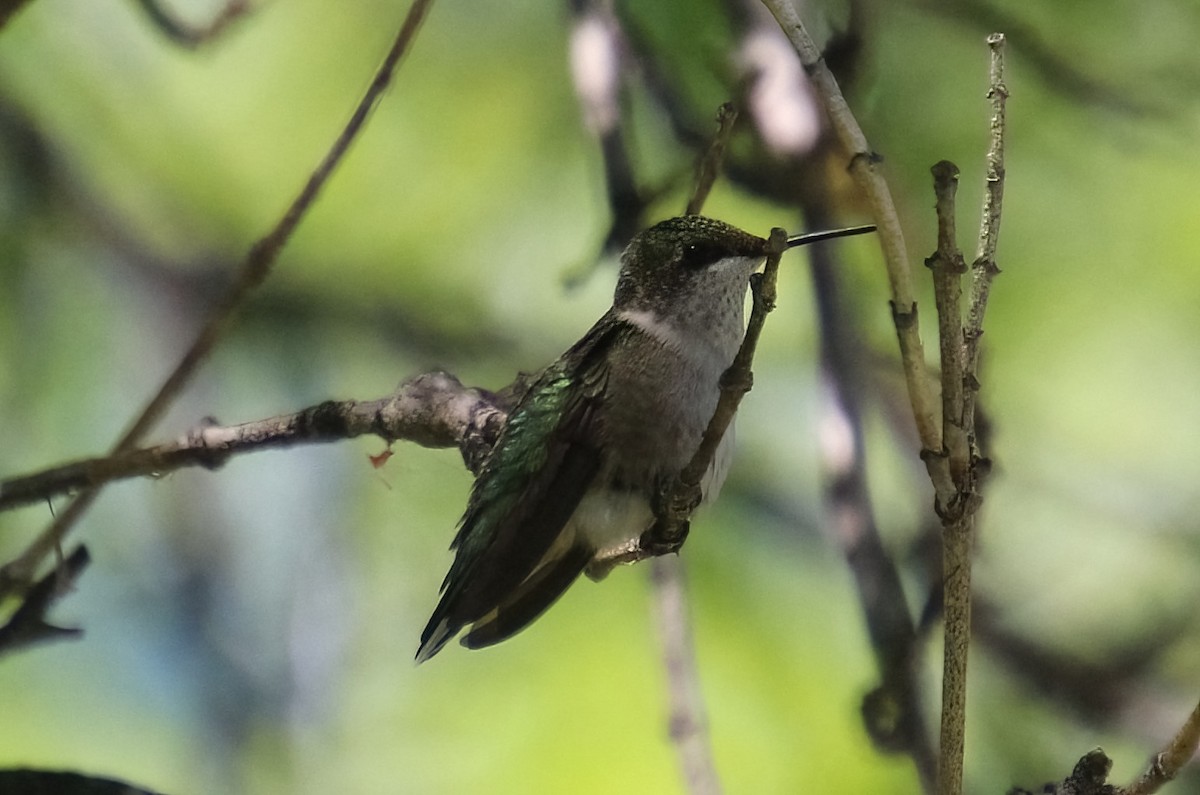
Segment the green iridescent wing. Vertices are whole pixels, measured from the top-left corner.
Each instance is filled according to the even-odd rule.
[[[561,359],[542,373],[510,414],[509,420],[475,483],[455,542],[456,557],[442,586],[443,595],[423,634],[418,659],[428,659],[464,626],[476,622],[517,596],[521,612],[531,613],[518,628],[531,620],[547,605],[535,610],[516,593],[549,551],[592,482],[601,462],[597,438],[597,413],[607,376],[606,353],[623,326],[607,314]],[[548,583],[560,586],[550,601],[574,579],[561,570]],[[565,548],[577,565],[575,573],[587,562]]]

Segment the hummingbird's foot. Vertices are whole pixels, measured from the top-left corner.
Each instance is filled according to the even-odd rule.
[[[638,538],[632,538],[618,545],[597,551],[590,562],[586,565],[584,572],[588,578],[595,582],[599,582],[608,576],[611,571],[619,565],[628,565],[636,562],[642,558],[640,542]]]
[[[653,526],[642,535],[638,542],[640,558],[656,557],[679,552],[687,538],[690,528],[690,522],[685,519],[676,524],[668,525],[661,521],[656,522]]]

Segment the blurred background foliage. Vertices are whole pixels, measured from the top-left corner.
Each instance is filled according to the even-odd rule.
[[[935,247],[928,166],[946,157],[963,167],[960,227],[969,257],[986,141],[986,33],[997,27],[1011,36],[1008,194],[987,338],[984,398],[996,433],[977,561],[983,638],[973,654],[967,790],[988,793],[1063,777],[1080,754],[1099,744],[1117,759],[1116,780],[1129,779],[1195,704],[1200,663],[1200,488],[1200,282],[1199,251],[1200,8],[1185,0],[1036,4],[911,0],[856,5],[862,40],[852,102],[893,186],[916,263]],[[447,548],[471,481],[456,453],[404,446],[382,471],[368,465],[378,440],[242,457],[216,473],[188,472],[111,487],[77,532],[96,560],[55,618],[87,629],[83,641],[50,645],[0,660],[0,766],[34,765],[118,776],[164,792],[680,792],[644,569],[621,570],[601,585],[581,585],[519,639],[479,654],[452,648],[419,669],[410,660],[450,558]],[[390,2],[269,1],[201,48],[179,47],[131,0],[32,0],[0,33],[0,474],[13,475],[106,449],[172,366],[251,243],[273,223],[331,142],[392,38],[406,7]],[[444,366],[467,383],[498,387],[557,356],[608,306],[615,273],[611,252],[571,290],[563,283],[594,259],[612,225],[599,146],[582,118],[567,63],[572,11],[526,0],[490,5],[442,0],[434,8],[398,78],[268,281],[155,437],[173,438],[209,415],[229,424],[294,410],[327,398],[378,398],[414,372]],[[730,792],[917,792],[911,762],[874,750],[858,706],[878,679],[850,571],[822,528],[819,384],[811,284],[794,254],[737,429],[740,453],[722,501],[696,522],[686,550],[700,663],[718,767]],[[730,87],[738,3],[616,4],[635,49],[658,55],[631,81],[626,145],[641,187],[659,188],[639,222],[679,214],[698,142],[678,122],[705,136]],[[917,558],[932,498],[904,428],[887,415],[895,395],[875,395],[866,419],[870,480],[882,536],[902,567],[914,614],[927,596],[929,576]],[[882,265],[870,239],[838,244],[854,319],[886,382],[895,357]],[[757,232],[806,226],[796,208],[720,181],[705,211]],[[47,506],[0,515],[0,554],[9,559],[50,517]],[[163,9],[197,25],[221,12],[221,0],[171,0]],[[850,24],[844,4],[802,10],[827,37]],[[941,652],[933,641],[923,675],[933,707]],[[824,210],[843,223],[864,220],[852,197]],[[932,299],[922,283],[926,341],[933,341]],[[683,111],[664,113],[661,86],[669,84]]]

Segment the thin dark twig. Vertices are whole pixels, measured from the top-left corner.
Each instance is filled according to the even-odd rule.
[[[0,0],[0,30],[2,30],[9,20],[29,2],[29,0]]]
[[[725,150],[732,134],[732,130],[739,113],[733,104],[727,102],[720,106],[717,117],[718,131],[711,145],[698,163],[696,181],[693,193],[684,212],[689,215],[699,214],[719,173],[724,157]]]
[[[677,556],[659,556],[651,561],[651,580],[655,589],[655,604],[668,686],[669,712],[669,735],[675,748],[687,790],[692,795],[717,795],[722,789],[715,766],[693,643],[683,560]]]
[[[840,548],[854,577],[881,683],[862,700],[862,717],[875,746],[889,752],[903,752],[912,758],[924,792],[933,793],[936,783],[937,757],[925,716],[920,673],[920,644],[896,564],[884,544],[875,520],[867,479],[861,396],[867,394],[862,341],[856,335],[854,313],[841,294],[841,264],[835,260],[832,247],[819,245],[810,250],[817,321],[820,330],[822,375],[826,388],[822,399],[820,446],[825,472],[825,499],[829,531]],[[819,228],[834,223],[824,207],[805,207],[805,219]]]
[[[338,165],[392,78],[396,68],[415,36],[432,0],[414,0],[391,48],[349,120],[322,161],[274,228],[251,248],[241,266],[234,282],[182,358],[154,396],[112,448],[112,455],[131,450],[157,422],[176,398],[220,339],[249,294],[265,280],[283,247]],[[26,586],[44,557],[61,544],[65,536],[98,496],[99,489],[88,489],[78,495],[18,558],[0,568],[0,598]]]
[[[47,574],[27,591],[21,604],[6,623],[0,627],[0,656],[32,644],[55,640],[77,638],[82,634],[82,630],[57,627],[46,622],[45,616],[50,607],[71,588],[90,560],[86,547],[80,545],[53,570]]]

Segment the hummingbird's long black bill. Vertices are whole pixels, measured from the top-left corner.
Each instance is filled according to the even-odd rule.
[[[786,242],[787,248],[791,248],[821,241],[838,238],[859,235],[876,231],[876,225],[863,225],[808,233],[788,237]]]

